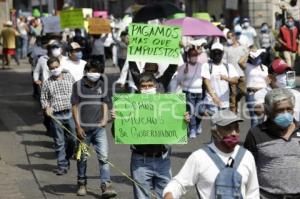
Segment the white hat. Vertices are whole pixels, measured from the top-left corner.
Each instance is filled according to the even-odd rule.
[[[255,51],[251,51],[250,53],[250,57],[254,59],[256,58],[263,53],[267,51],[264,49],[259,49]]]
[[[188,41],[189,44],[196,46],[202,46],[203,44],[207,44],[207,40],[203,38],[200,39]]]
[[[8,26],[12,26],[13,25],[12,21],[7,21],[5,25]]]
[[[216,43],[214,43],[211,48],[211,50],[216,50],[217,49],[223,51],[224,51],[224,48],[222,44],[218,42]]]

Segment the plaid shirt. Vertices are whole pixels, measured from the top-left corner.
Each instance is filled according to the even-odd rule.
[[[63,75],[63,79],[61,80],[57,80],[52,77],[49,77],[43,84],[41,92],[41,103],[43,110],[47,107],[51,107],[55,113],[56,112],[66,110],[70,110],[71,108],[71,104],[72,88],[73,84],[75,81],[71,74],[63,72],[62,75]]]

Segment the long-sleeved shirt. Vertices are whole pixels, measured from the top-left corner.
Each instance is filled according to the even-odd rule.
[[[54,112],[57,112],[65,110],[70,110],[72,106],[71,105],[71,100],[73,84],[75,81],[71,74],[66,72],[62,73],[63,78],[61,79],[55,79],[51,77],[47,80],[46,80],[42,86],[41,93],[41,104],[43,109],[50,107],[52,108]]]
[[[215,199],[215,187],[214,183],[217,176],[219,172],[218,168],[213,161],[203,149],[199,149],[190,155],[183,167],[180,171],[169,183],[164,190],[163,195],[169,192],[172,193],[173,198],[178,199],[186,192],[185,187],[192,186],[196,186],[201,198],[208,199]],[[239,165],[237,170],[242,177],[241,193],[242,193],[244,199],[259,199],[259,188],[255,163],[253,155],[247,150]],[[213,142],[210,146],[219,156],[223,161],[226,165],[230,157],[235,157],[238,151],[239,147],[237,145],[232,153],[224,153],[217,149],[217,148]]]

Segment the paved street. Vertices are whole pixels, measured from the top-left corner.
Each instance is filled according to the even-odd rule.
[[[45,134],[45,129],[42,124],[42,119],[38,103],[32,99],[31,74],[31,68],[24,60],[20,67],[14,66],[12,70],[0,70],[0,154],[1,158],[0,163],[0,199],[57,199],[62,198],[67,199],[76,198],[76,162],[72,160],[70,172],[66,176],[58,177],[53,173],[56,163],[53,145],[52,138]],[[126,173],[129,174],[130,150],[128,145],[118,145],[114,144],[110,131],[110,124],[107,128],[109,137],[110,155],[110,160],[118,169],[111,168],[111,175],[114,186],[118,193],[117,198],[128,199],[133,198],[131,182],[117,170],[119,169]],[[173,174],[176,174],[190,153],[195,150],[201,147],[202,143],[210,141],[209,122],[205,120],[204,125],[204,130],[201,136],[186,145],[178,145],[173,147],[172,160],[172,166]],[[88,160],[88,195],[84,198],[99,198],[98,164],[94,155]],[[106,70],[109,75],[110,81],[113,82],[118,76],[118,70],[111,67]],[[242,125],[241,130],[242,137],[244,138],[249,126],[248,120]],[[193,187],[185,197],[190,199],[197,198]]]

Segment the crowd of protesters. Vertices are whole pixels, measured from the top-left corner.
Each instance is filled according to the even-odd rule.
[[[57,163],[56,175],[65,175],[70,167],[70,160],[74,158],[80,140],[88,145],[93,144],[99,161],[100,186],[103,198],[115,197],[118,193],[113,188],[110,173],[106,126],[111,116],[113,122],[117,117],[113,108],[110,113],[108,107],[110,100],[107,87],[109,79],[104,74],[110,58],[120,71],[120,76],[115,85],[124,92],[145,94],[172,93],[185,93],[187,113],[181,117],[188,124],[187,135],[189,139],[196,139],[202,132],[202,120],[207,118],[211,120],[211,130],[212,142],[191,154],[178,174],[172,178],[171,165],[171,145],[130,145],[132,155],[130,165],[131,176],[134,181],[133,188],[134,198],[144,199],[153,197],[169,199],[181,197],[186,191],[185,187],[195,186],[200,198],[211,199],[215,198],[282,199],[300,199],[300,188],[298,184],[300,177],[300,137],[299,133],[300,123],[300,94],[295,87],[295,71],[298,67],[295,60],[300,57],[299,16],[299,7],[294,8],[297,3],[293,0],[289,5],[282,6],[283,14],[276,20],[275,29],[269,24],[263,23],[257,32],[248,17],[235,19],[230,31],[223,22],[218,26],[224,33],[224,37],[186,37],[182,39],[182,62],[177,64],[135,62],[126,60],[128,41],[127,29],[113,28],[112,34],[100,35],[89,35],[82,29],[76,29],[67,38],[61,33],[43,35],[43,28],[40,19],[28,19],[20,17],[15,27],[9,20],[1,33],[3,49],[3,67],[10,64],[11,55],[19,66],[19,60],[28,57],[32,67],[34,97],[39,101],[44,114],[44,123],[48,133],[54,140]],[[87,195],[87,154],[82,154],[77,161],[77,182],[78,186],[77,195],[82,196]],[[251,119],[251,127],[244,143],[244,147],[241,146],[239,122],[244,122],[242,118]],[[82,104],[93,104],[86,107]]]

